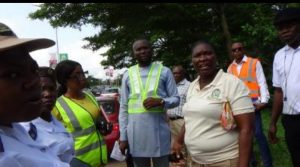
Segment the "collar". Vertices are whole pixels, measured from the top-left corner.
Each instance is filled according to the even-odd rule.
[[[244,55],[241,62],[239,64],[245,63],[247,61],[247,57],[248,56]],[[234,58],[233,64],[238,65],[238,64]]]
[[[185,85],[186,81],[187,82],[186,78],[185,78],[178,83],[176,84],[179,85]]]
[[[205,86],[204,88],[205,88],[218,85],[219,82],[220,84],[220,78],[221,80],[222,76],[224,73],[222,69],[220,69],[215,77],[212,82]],[[197,81],[196,80],[196,85],[199,85],[197,86],[196,86],[196,90],[199,91],[200,91],[199,81],[200,77],[199,75],[196,79]]]
[[[40,127],[41,128],[42,128],[48,132],[53,132],[54,130],[53,126],[51,126],[52,122],[51,124],[52,120],[51,122],[48,122],[39,117],[38,118],[32,121],[35,125],[39,125]]]
[[[289,46],[290,45],[285,45],[284,47],[284,51],[295,50],[293,51],[300,50],[300,45],[295,49]]]
[[[40,117],[32,121],[34,124],[39,126],[39,128],[44,130],[48,132],[66,132],[65,128],[59,121],[55,119],[56,118],[52,116],[52,121],[50,122],[46,121],[41,118]]]
[[[8,131],[5,132],[9,133],[9,136],[14,138],[20,142],[21,142],[27,145],[41,147],[43,146],[38,142],[36,142],[28,133],[29,128],[30,130],[30,123],[32,122],[27,122],[25,123],[29,126],[26,128],[24,126],[19,123],[14,123],[12,124],[13,128],[12,128]]]
[[[143,69],[150,69],[153,64],[153,62],[152,62],[147,66],[143,66],[143,67],[138,64],[137,63],[138,68]]]

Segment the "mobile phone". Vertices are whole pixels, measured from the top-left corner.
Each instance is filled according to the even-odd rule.
[[[169,154],[168,158],[169,160],[169,162],[178,162],[183,159],[184,159],[182,152],[181,154],[180,152],[179,156],[175,153],[171,153],[173,154]]]

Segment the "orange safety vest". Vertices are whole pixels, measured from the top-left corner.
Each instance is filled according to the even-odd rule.
[[[259,87],[257,80],[256,73],[256,64],[258,60],[259,59],[248,57],[247,56],[247,61],[243,63],[239,76],[237,70],[237,65],[234,63],[230,64],[229,68],[228,69],[228,73],[230,73],[236,76],[242,80],[249,89],[250,90],[250,94],[249,94],[251,98],[257,98],[260,96]]]

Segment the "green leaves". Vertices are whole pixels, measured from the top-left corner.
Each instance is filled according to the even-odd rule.
[[[154,59],[162,61],[164,65],[171,66],[175,64],[183,64],[190,71],[192,70],[191,61],[191,44],[200,39],[205,39],[214,44],[219,60],[220,66],[225,69],[230,60],[230,52],[229,47],[232,41],[239,41],[244,43],[251,55],[258,56],[267,68],[271,68],[274,52],[282,45],[278,39],[274,28],[272,22],[275,13],[275,9],[284,8],[288,4],[266,3],[262,3],[258,4],[254,3],[223,3],[221,4],[207,3],[119,3],[115,4],[109,3],[46,3],[41,5],[40,9],[29,15],[34,19],[45,19],[49,20],[50,24],[55,27],[60,26],[64,27],[69,26],[79,29],[83,24],[91,24],[100,30],[98,34],[84,38],[89,42],[85,47],[93,50],[97,50],[107,45],[111,48],[103,55],[107,57],[101,64],[106,66],[111,65],[117,68],[127,67],[135,62],[132,58],[132,42],[136,39],[142,37],[148,38],[153,44],[155,56]]]

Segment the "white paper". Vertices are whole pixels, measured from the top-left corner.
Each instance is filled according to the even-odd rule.
[[[121,149],[120,151],[118,140],[117,142],[116,140],[112,151],[110,157],[118,161],[123,161],[126,159],[126,155],[125,157],[121,152]]]

